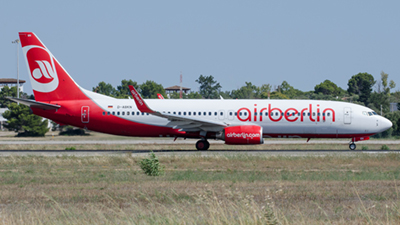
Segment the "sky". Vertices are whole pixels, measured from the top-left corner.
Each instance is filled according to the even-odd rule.
[[[273,87],[286,81],[295,88],[305,91],[313,90],[316,85],[328,79],[346,90],[349,78],[360,72],[368,72],[379,81],[381,70],[389,74],[389,80],[393,80],[399,85],[394,90],[400,90],[400,12],[400,1],[375,1],[369,0],[355,1],[267,1],[206,0],[198,1],[89,1],[40,1],[14,1],[0,0],[0,78],[17,78],[17,46],[19,53],[19,78],[28,81],[24,86],[24,91],[31,95],[30,79],[21,47],[11,42],[18,38],[18,31],[34,32],[81,87],[90,90],[102,81],[118,87],[123,79],[136,81],[140,84],[150,79],[167,87],[179,84],[181,72],[183,76],[183,86],[198,92],[199,84],[195,81],[201,75],[212,75],[221,85],[224,91],[237,89],[249,82],[259,86],[269,83]]]

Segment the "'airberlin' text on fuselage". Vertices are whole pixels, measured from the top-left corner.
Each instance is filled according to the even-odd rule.
[[[315,108],[313,112],[313,105],[309,103],[309,107],[301,109],[292,108],[288,108],[284,111],[280,108],[271,106],[271,104],[268,104],[268,108],[257,108],[257,104],[255,103],[253,111],[248,108],[244,107],[239,109],[236,114],[237,118],[241,121],[263,121],[267,116],[271,121],[276,122],[280,121],[284,118],[287,122],[293,122],[298,121],[303,122],[307,120],[314,122],[326,121],[327,118],[330,118],[332,122],[335,122],[335,111],[331,108],[325,108],[323,109],[319,108],[319,104],[316,105],[316,110]]]

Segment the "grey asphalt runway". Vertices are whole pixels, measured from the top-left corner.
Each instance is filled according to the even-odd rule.
[[[189,156],[194,155],[204,157],[222,156],[231,155],[244,155],[242,154],[253,156],[295,156],[301,157],[310,156],[319,156],[336,155],[349,156],[359,154],[377,154],[400,153],[400,150],[391,151],[375,150],[363,150],[365,151],[358,150],[354,151],[346,150],[222,150],[214,151],[210,150],[206,151],[188,150],[175,151],[173,150],[153,150],[159,156]],[[0,157],[11,156],[44,156],[48,157],[65,156],[74,156],[78,157],[95,156],[119,156],[125,154],[129,154],[134,157],[145,156],[149,154],[152,150],[0,150]]]

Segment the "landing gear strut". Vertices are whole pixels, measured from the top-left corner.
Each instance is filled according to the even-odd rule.
[[[349,145],[350,150],[355,150],[356,148],[356,144],[353,142],[352,141]]]
[[[209,142],[206,140],[200,140],[196,142],[196,146],[197,150],[208,150],[208,149],[210,146]]]

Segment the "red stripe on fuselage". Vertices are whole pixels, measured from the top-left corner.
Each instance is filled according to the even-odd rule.
[[[135,122],[112,115],[103,115],[104,110],[91,100],[87,100],[69,101],[52,101],[51,104],[57,104],[62,106],[57,110],[45,110],[34,108],[32,108],[33,113],[40,116],[62,123],[82,128],[86,128],[90,130],[118,135],[145,137],[159,137],[160,135],[165,136],[176,136],[181,137],[190,136],[185,133],[169,127],[157,126]],[[88,106],[90,109],[90,119],[88,123],[82,123],[81,116],[81,110],[82,106]]]

